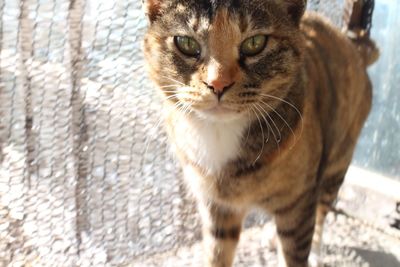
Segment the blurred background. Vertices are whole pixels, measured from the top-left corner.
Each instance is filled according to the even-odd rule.
[[[380,48],[381,53],[379,61],[371,67],[369,71],[374,90],[373,99],[373,108],[358,144],[355,156],[354,163],[359,166],[381,173],[391,178],[400,181],[400,93],[399,89],[400,83],[400,56],[397,50],[397,45],[400,41],[400,34],[396,32],[400,24],[400,2],[389,0],[376,0],[373,19],[372,36]]]
[[[170,153],[161,120],[160,102],[146,74],[141,45],[146,23],[139,0],[0,0],[0,266],[199,266],[201,255],[199,220],[193,199],[182,184],[180,170]],[[400,138],[399,81],[400,58],[396,50],[400,36],[397,31],[400,24],[400,1],[377,0],[371,33],[381,49],[381,59],[369,70],[375,87],[373,109],[358,145],[354,163],[338,203],[340,211],[329,217],[324,250],[325,266],[400,266],[400,233],[395,227],[400,220],[395,204],[400,201]],[[237,259],[237,266],[276,266],[275,252],[271,251],[261,232],[272,228],[267,217],[256,212],[247,221]],[[343,15],[349,0],[311,0],[308,7],[325,15],[339,28],[343,27]]]

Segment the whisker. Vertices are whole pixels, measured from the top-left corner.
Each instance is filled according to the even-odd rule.
[[[176,96],[178,95],[170,95],[172,96],[165,97],[164,100],[177,99],[178,100],[180,99]]]
[[[171,81],[175,82],[184,86],[187,86],[185,84],[179,81],[167,76],[161,75],[160,76],[162,77],[170,80]]]
[[[178,91],[174,90],[175,91],[163,91],[163,93],[170,94],[188,94],[192,95],[197,92],[193,91],[180,91],[182,90]]]
[[[253,163],[254,164],[258,161],[262,154],[264,147],[265,142],[265,138],[263,129],[262,124],[258,115],[257,114],[257,113],[253,107],[256,107],[252,105],[251,108],[252,110],[256,116],[259,123],[260,128],[262,133],[262,146],[260,151],[258,155]]]
[[[170,95],[163,98],[165,100],[175,99],[179,101],[186,100],[186,103],[188,99],[192,101],[190,101],[191,103],[189,104],[193,104],[194,100],[191,98],[189,93],[183,92],[177,92],[175,93]]]
[[[287,104],[296,110],[296,111],[301,118],[302,118],[301,112],[298,109],[298,108],[291,103],[287,101],[284,99],[274,96],[267,94],[259,94],[262,96],[269,97],[283,102]]]
[[[178,99],[178,101],[174,104],[174,108],[177,109],[181,108],[179,107],[185,104]]]
[[[273,107],[267,103],[261,100],[261,102],[271,109],[274,113],[278,115],[281,120],[285,123],[291,132],[295,139],[293,142],[292,147],[291,145],[290,149],[294,147],[294,146],[297,142],[299,139],[300,138],[296,136],[292,128],[289,124]]]
[[[150,144],[149,135],[146,136],[145,145],[145,149],[143,159],[145,159],[147,155],[148,149]],[[160,113],[161,115],[158,120],[155,126],[155,129],[159,128],[160,125],[164,118],[163,113]],[[179,101],[178,102],[179,104]]]
[[[267,126],[267,131],[268,129],[267,136],[266,140],[263,141],[266,143],[269,141],[270,137],[270,129],[272,132],[272,127],[271,129],[270,125],[266,119],[264,115],[263,117],[262,111],[261,113],[260,109],[256,108],[255,104],[256,103],[251,104],[255,107],[254,108],[258,109],[256,110],[259,112]]]
[[[174,106],[174,108],[178,110],[181,116],[184,116],[191,113],[193,111],[190,108],[190,107],[193,103],[193,101],[190,101],[190,103],[185,103],[179,100],[178,101]]]
[[[190,106],[193,102],[187,104],[178,99],[176,103],[174,103],[173,108],[181,112],[180,113],[180,114],[185,115],[191,113]],[[150,143],[150,137],[148,134],[146,137],[145,143],[145,147],[144,154],[142,158],[145,159],[147,155],[151,141]],[[165,118],[163,115],[161,115],[156,123],[154,128],[157,129],[161,126],[160,125]],[[168,97],[166,99],[176,96],[176,94]],[[164,113],[159,113],[162,114]]]
[[[278,148],[279,152],[280,152],[279,142],[277,140],[275,133],[272,128],[272,127],[268,122],[268,121],[262,113],[262,111],[260,111],[257,107],[257,109],[260,113],[264,120],[267,125],[268,132],[268,134],[270,129],[271,131],[273,136]],[[269,138],[268,139],[269,141]]]
[[[182,114],[184,109],[186,108],[186,104],[180,101],[178,102],[180,103],[175,104],[174,107],[179,113],[180,114]]]
[[[260,94],[261,96],[268,97],[281,101],[284,103],[288,104],[290,106],[296,111],[300,118],[301,122],[301,128],[299,137],[299,139],[303,131],[304,124],[304,120],[302,115],[298,108],[296,107],[291,103],[281,98],[267,94]]]
[[[190,106],[193,102],[191,100],[191,102],[185,105],[186,106],[184,110],[183,109],[183,114],[184,116],[188,114],[190,114],[191,110],[190,111]]]
[[[177,93],[173,94],[164,98],[166,100],[170,99],[175,97],[175,98],[179,99],[178,96],[181,95],[182,96],[183,95],[187,95],[184,93]]]
[[[159,86],[159,88],[166,88],[175,87],[178,88],[183,86],[179,84],[169,84],[167,85]]]
[[[274,125],[277,130],[278,134],[278,139],[275,140],[279,143],[281,141],[282,137],[281,133],[279,129],[274,121],[267,111],[259,104],[257,104],[259,108],[261,108],[271,121],[273,125]],[[273,133],[275,132],[271,129],[271,130]]]
[[[247,143],[249,137],[251,125],[251,124],[250,122],[249,125],[248,127],[246,139],[244,145]],[[248,120],[249,122],[251,121],[249,110],[250,112],[249,108],[246,113],[247,113]]]

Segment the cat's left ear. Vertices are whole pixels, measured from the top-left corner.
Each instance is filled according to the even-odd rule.
[[[280,0],[280,2],[282,2],[287,11],[287,13],[294,23],[297,25],[299,24],[302,17],[306,9],[307,4],[307,0]]]
[[[146,15],[151,23],[155,21],[161,14],[161,9],[163,0],[142,0],[143,9],[144,9]]]

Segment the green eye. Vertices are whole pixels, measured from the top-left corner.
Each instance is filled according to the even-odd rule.
[[[174,38],[174,42],[176,46],[180,51],[181,52],[187,56],[192,57],[196,57],[200,55],[201,51],[200,45],[197,41],[190,37],[184,36],[175,36]]]
[[[248,38],[242,42],[240,49],[240,53],[244,55],[245,56],[254,56],[262,52],[264,49],[266,45],[267,41],[267,37],[264,35],[255,35],[255,36]]]

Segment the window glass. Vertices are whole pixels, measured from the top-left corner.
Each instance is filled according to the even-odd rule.
[[[400,180],[400,75],[400,58],[398,50],[398,45],[400,42],[400,35],[398,31],[400,23],[400,1],[386,0],[377,0],[375,3],[372,31],[372,37],[379,46],[381,55],[379,61],[372,66],[369,70],[370,75],[373,85],[373,107],[363,131],[356,150],[354,160],[355,165],[367,168],[378,172],[390,177]]]

